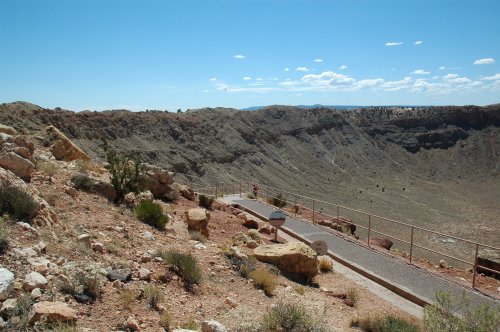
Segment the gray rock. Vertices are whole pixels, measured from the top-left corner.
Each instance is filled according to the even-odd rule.
[[[37,272],[31,272],[25,276],[25,278],[23,282],[23,289],[27,291],[31,291],[36,288],[43,288],[47,285],[48,281],[47,280],[44,276]]]
[[[208,320],[202,322],[202,332],[228,332],[227,328],[225,327],[220,323],[214,320]]]
[[[131,269],[127,268],[125,269],[117,269],[109,271],[106,275],[107,279],[111,281],[119,280],[123,282],[127,282],[131,280],[132,276],[132,272]]]
[[[77,242],[84,244],[86,247],[90,248],[91,246],[91,238],[89,234],[82,234],[77,237]]]
[[[4,301],[2,305],[0,310],[0,314],[3,316],[7,316],[7,317],[11,316],[14,312],[17,306],[17,299],[13,298],[12,299],[8,299]]]
[[[8,298],[13,289],[15,278],[14,274],[8,270],[4,268],[0,268],[0,301],[2,301]]]
[[[156,239],[154,235],[150,232],[148,231],[144,231],[146,232],[141,233],[141,237],[147,240],[148,240],[152,241]]]

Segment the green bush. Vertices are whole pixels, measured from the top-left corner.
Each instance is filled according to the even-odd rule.
[[[281,193],[278,193],[274,198],[270,198],[267,202],[277,207],[282,208],[286,206],[287,204],[285,197],[284,199]]]
[[[95,182],[93,179],[88,176],[84,174],[80,174],[73,176],[71,179],[72,186],[76,189],[81,190],[86,192],[90,192]]]
[[[204,208],[207,209],[212,209],[212,205],[214,201],[214,198],[209,196],[206,196],[202,194],[200,194],[199,197],[199,206]]]
[[[359,327],[362,331],[367,332],[419,332],[420,330],[418,326],[395,316],[390,315],[388,316],[369,316],[361,319],[357,319],[351,322],[351,327]]]
[[[29,221],[35,216],[38,211],[38,205],[30,195],[19,189],[9,184],[5,184],[2,186],[0,186],[0,215],[8,214],[12,219],[23,221]]]
[[[164,214],[160,205],[149,200],[141,201],[134,211],[135,215],[142,221],[158,229],[164,229],[166,225],[169,221],[168,215]]]
[[[498,332],[500,329],[500,306],[493,307],[487,304],[483,304],[478,306],[472,305],[470,300],[464,293],[462,297],[458,299],[452,297],[449,293],[439,290],[436,294],[436,304],[424,307],[424,330],[431,332],[437,331],[442,332],[467,332],[471,331],[478,332]]]
[[[118,202],[122,201],[126,194],[132,192],[137,194],[145,190],[146,184],[146,175],[139,158],[135,157],[123,156],[118,155],[116,151],[110,147],[105,140],[102,141],[102,147],[105,153],[108,164],[107,168],[111,175],[111,183],[117,194],[115,201]]]
[[[302,307],[292,304],[277,303],[268,313],[264,315],[259,331],[272,332],[276,331],[299,332],[320,332],[327,331],[323,324],[317,321]]]
[[[184,281],[187,289],[192,288],[193,285],[199,285],[202,279],[202,272],[197,262],[195,257],[190,254],[185,254],[174,251],[168,251],[164,256],[167,263],[173,266],[175,271],[181,276]]]
[[[5,227],[5,221],[0,216],[0,255],[2,255],[8,247],[9,243],[8,237],[8,233]]]

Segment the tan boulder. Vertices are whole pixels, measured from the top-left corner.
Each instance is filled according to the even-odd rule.
[[[43,318],[49,323],[56,322],[73,322],[77,320],[77,315],[76,311],[71,308],[66,304],[62,302],[55,302],[43,301],[33,305],[32,309],[30,313],[30,318],[29,322],[33,324],[39,321]]]
[[[0,167],[11,171],[17,176],[23,178],[29,178],[35,170],[35,165],[29,160],[19,155],[14,152],[8,152],[0,155]]]
[[[169,172],[166,170],[156,166],[145,163],[141,165],[146,172],[147,178],[147,189],[151,191],[151,192],[155,198],[162,198],[165,194],[171,190],[170,186],[173,181],[173,173]]]
[[[59,160],[70,161],[74,160],[78,160],[91,161],[90,157],[77,146],[60,131],[53,126],[48,126],[46,129],[47,132],[55,142],[50,149],[55,158]]]
[[[254,249],[254,255],[258,261],[275,265],[283,272],[290,273],[305,278],[314,277],[318,272],[318,262],[316,252],[305,244],[301,242],[291,242],[286,244],[277,244],[262,246],[260,246]]]
[[[193,190],[189,187],[186,185],[181,184],[177,183],[173,183],[171,186],[174,190],[178,191],[181,195],[182,196],[187,199],[193,201],[195,200],[195,194]]]
[[[12,127],[0,124],[0,133],[4,133],[8,135],[16,135],[17,133],[17,131]]]
[[[115,201],[117,196],[116,190],[114,188],[110,183],[100,181],[95,183],[94,183],[91,188],[91,192],[92,192],[105,198],[106,198],[111,201]]]
[[[185,211],[185,218],[188,225],[188,230],[197,231],[199,232],[208,238],[209,234],[208,228],[208,224],[210,217],[210,213],[206,210],[202,208],[193,208]]]
[[[26,138],[22,136],[19,136],[14,139],[14,144],[21,148],[24,148],[28,150],[31,159],[33,156],[33,155],[35,148],[34,143],[26,140]]]

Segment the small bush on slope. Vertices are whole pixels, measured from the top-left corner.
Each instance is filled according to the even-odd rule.
[[[149,200],[145,200],[140,202],[140,204],[135,208],[134,212],[138,219],[160,230],[164,229],[166,225],[169,221],[168,215],[164,214],[160,205]]]

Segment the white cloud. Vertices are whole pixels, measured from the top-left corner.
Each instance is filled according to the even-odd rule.
[[[491,64],[495,63],[495,59],[491,58],[481,58],[483,59],[479,59],[475,60],[473,64],[476,65],[480,65]]]
[[[289,67],[287,67],[283,69],[285,70],[283,71],[288,72],[290,70]]]
[[[245,59],[246,57],[246,56],[241,54],[237,54],[233,56],[233,58],[238,59]]]
[[[338,69],[343,70],[348,69],[348,66],[347,65],[343,65]]]
[[[206,89],[201,92],[205,93],[208,93],[209,91],[210,90]]]
[[[326,72],[319,74],[309,74],[302,77],[301,81],[308,83],[312,85],[321,86],[347,86],[354,83],[356,80],[346,75],[340,74],[330,71]]]
[[[262,81],[264,80],[260,77],[258,77],[257,76],[256,81]]]
[[[245,76],[244,78],[243,76],[243,80],[248,81],[253,79],[249,76]]]
[[[403,42],[387,42],[386,41],[385,46],[399,46],[403,44]]]
[[[213,77],[208,80],[212,81],[217,81],[217,78],[215,77]]]
[[[423,41],[419,40],[419,41],[414,42],[414,45],[419,45],[423,44]]]
[[[500,80],[500,73],[498,73],[492,76],[482,77],[481,80],[491,81],[495,81]]]
[[[440,65],[439,70],[444,70],[447,68],[445,66],[441,66]]]
[[[361,80],[356,83],[356,88],[362,89],[365,88],[373,88],[379,86],[381,86],[384,82],[384,80],[380,78],[376,79],[369,79]]]
[[[430,74],[430,72],[423,69],[417,69],[419,70],[415,70],[410,74],[422,75],[426,75]]]
[[[306,72],[310,71],[311,69],[307,67],[297,67],[296,69],[297,71]]]
[[[295,95],[298,97],[302,96],[302,93],[299,93]]]
[[[322,63],[323,61],[323,59],[314,59],[316,60],[312,60],[317,63]]]

